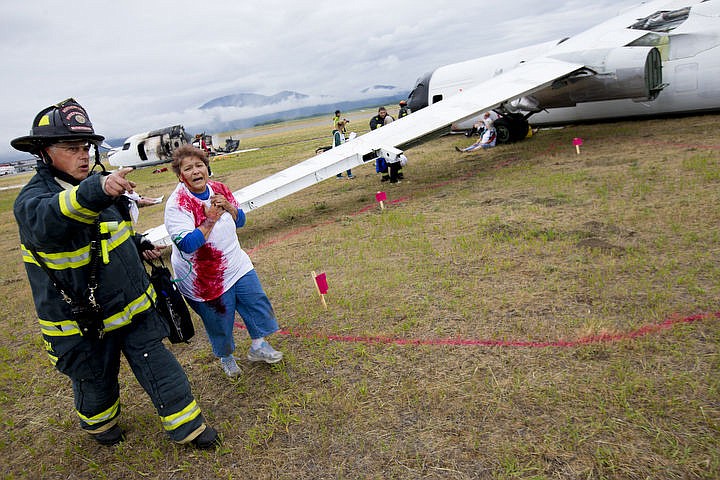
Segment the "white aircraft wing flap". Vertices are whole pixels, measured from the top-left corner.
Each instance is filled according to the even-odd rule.
[[[363,135],[354,141],[361,140],[373,144],[400,146],[421,138],[429,133],[463,120],[471,118],[506,101],[531,94],[548,86],[554,81],[585,67],[585,65],[548,58],[540,58],[528,62],[449,98],[443,100],[381,128]]]
[[[387,146],[396,147],[409,144],[433,133],[449,127],[453,122],[471,118],[504,102],[529,94],[546,87],[556,80],[585,67],[585,65],[547,58],[537,58],[458,94],[354,139],[338,147],[331,149],[252,184],[233,193],[241,208],[246,212],[270,203],[347,170],[365,163],[369,155]],[[170,238],[163,224],[144,233],[152,243],[170,245]]]

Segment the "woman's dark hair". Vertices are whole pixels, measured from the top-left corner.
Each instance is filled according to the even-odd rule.
[[[188,144],[186,144],[174,150],[172,154],[172,158],[171,167],[174,173],[178,176],[180,175],[180,164],[183,159],[189,157],[194,157],[200,160],[209,168],[209,160],[206,151],[203,150]]]

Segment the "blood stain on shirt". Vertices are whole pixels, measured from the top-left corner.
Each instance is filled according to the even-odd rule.
[[[182,209],[191,213],[194,218],[195,227],[198,227],[207,218],[205,214],[205,206],[203,202],[195,197],[181,190],[177,197],[178,206]]]
[[[193,261],[193,267],[196,273],[193,289],[195,294],[206,301],[215,299],[222,295],[224,284],[224,274],[227,266],[222,252],[208,244],[204,244],[195,253]]]

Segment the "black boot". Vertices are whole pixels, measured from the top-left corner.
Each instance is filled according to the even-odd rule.
[[[202,449],[212,449],[221,444],[221,441],[216,430],[210,426],[206,426],[205,430],[199,435],[190,442],[195,448]]]
[[[390,163],[389,166],[389,171],[390,183],[398,183],[398,173],[400,168],[400,164],[398,163]]]
[[[93,434],[92,436],[99,444],[107,446],[113,446],[125,440],[124,431],[119,427],[120,426],[116,424],[108,430],[104,432],[97,434]]]

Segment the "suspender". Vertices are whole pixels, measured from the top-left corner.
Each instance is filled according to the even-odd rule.
[[[97,276],[100,253],[100,244],[99,217],[94,224],[94,231],[93,238],[90,244],[90,269],[88,287],[88,296],[86,300],[82,298],[74,292],[70,286],[61,282],[40,256],[35,248],[31,246],[26,246],[42,269],[45,271],[56,289],[61,295],[64,301],[70,306],[83,334],[96,334],[98,338],[102,338],[104,332],[101,320],[98,325],[96,314],[102,311],[96,301],[94,293],[98,286],[97,281]],[[86,322],[89,320],[88,315],[94,317],[91,325]],[[91,331],[97,328],[97,332]]]

